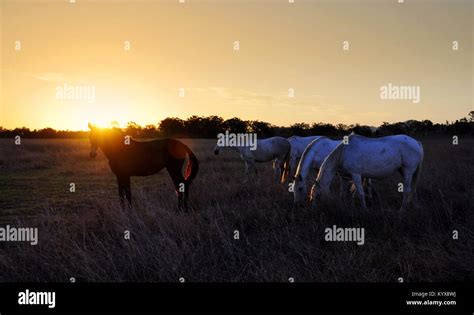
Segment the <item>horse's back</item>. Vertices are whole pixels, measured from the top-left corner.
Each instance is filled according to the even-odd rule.
[[[286,154],[290,151],[291,146],[288,140],[282,137],[277,136],[275,137],[267,138],[265,139],[257,140],[257,147],[256,151],[251,151],[253,156],[257,162],[263,162],[268,161],[275,158],[284,158]]]
[[[325,158],[342,142],[338,140],[334,140],[325,137],[318,139],[315,143],[314,150],[316,150],[317,163],[317,167],[319,168],[325,159]]]
[[[296,145],[302,143],[306,144],[307,145],[314,140],[315,140],[322,137],[323,136],[309,136],[305,137],[299,136],[291,136],[291,137],[287,139],[290,143],[292,145]]]
[[[416,140],[406,135],[399,135],[376,138],[368,138],[357,135],[350,135],[348,145],[341,144],[343,150],[343,159],[342,163],[344,169],[351,170],[356,173],[360,173],[369,177],[382,177],[389,173],[404,167],[416,168],[422,158],[423,152],[422,148]]]
[[[257,141],[258,146],[261,146],[267,148],[273,148],[277,149],[280,148],[284,148],[289,149],[291,146],[290,142],[285,138],[278,136],[274,136],[276,137],[265,138],[267,139],[262,139]]]
[[[365,148],[365,150],[371,153],[391,151],[397,151],[401,153],[406,153],[410,151],[414,152],[418,154],[423,154],[423,148],[420,142],[413,138],[407,135],[401,134],[399,135],[395,135],[376,138],[369,138],[358,135],[353,135],[349,137],[349,147],[351,144],[355,144],[359,147]]]
[[[118,159],[121,161],[120,163],[126,172],[127,172],[131,175],[139,176],[143,176],[155,174],[175,161],[185,160],[190,148],[188,148],[185,144],[178,140],[170,138],[164,138],[162,139],[158,139],[142,141],[132,140],[129,146],[125,146],[125,150]]]
[[[306,148],[314,141],[318,139],[322,138],[322,136],[313,136],[303,137],[297,136],[293,136],[289,138],[288,139],[289,144],[290,142],[292,154],[296,155],[297,156],[301,156]]]
[[[318,138],[310,142],[310,143],[305,149],[301,158],[302,162],[300,162],[306,164],[310,163],[312,168],[319,168],[322,164],[325,159],[337,146],[341,141],[331,139],[324,136],[319,136]],[[307,160],[311,160],[310,162]]]

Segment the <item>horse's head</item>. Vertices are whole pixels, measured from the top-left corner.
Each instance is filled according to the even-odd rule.
[[[329,195],[329,189],[328,187],[323,185],[320,181],[316,180],[311,189],[310,196],[310,201],[312,205],[312,208],[315,209],[317,204],[317,200],[325,197]]]
[[[100,134],[99,133],[99,129],[95,126],[90,123],[89,122],[88,126],[90,130],[90,134],[89,136],[91,148],[90,152],[90,156],[91,158],[95,158],[97,155],[97,150],[99,146],[99,138]]]
[[[294,203],[295,205],[299,205],[304,204],[307,198],[307,187],[306,182],[301,175],[302,174],[297,174],[294,178],[293,184],[294,196]]]

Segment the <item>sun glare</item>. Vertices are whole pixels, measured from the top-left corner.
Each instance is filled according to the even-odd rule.
[[[124,121],[106,117],[100,118],[102,117],[92,117],[83,124],[87,129],[88,123],[90,123],[98,127],[103,128],[117,127],[122,128],[126,126],[126,122],[124,122]]]

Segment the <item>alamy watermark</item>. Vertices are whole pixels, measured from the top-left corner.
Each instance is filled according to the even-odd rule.
[[[18,228],[8,225],[4,227],[0,227],[0,242],[28,242],[32,245],[37,245],[38,241],[38,228]]]
[[[64,100],[79,101],[84,100],[90,103],[95,102],[95,86],[89,85],[70,85],[64,82],[64,84],[56,87],[56,99],[60,100]]]
[[[357,242],[357,245],[364,245],[365,241],[365,228],[341,228],[334,225],[332,226],[334,227],[325,229],[325,241],[340,241],[353,242]]]
[[[217,136],[217,147],[248,147],[251,151],[255,151],[257,148],[257,133],[230,133],[228,130],[224,133],[219,133]]]
[[[419,103],[421,99],[420,90],[421,90],[420,86],[412,85],[414,86],[404,85],[395,85],[391,83],[386,84],[388,85],[382,85],[380,88],[380,98],[383,100],[410,100],[414,103]]]
[[[26,290],[18,293],[18,305],[44,305],[50,308],[55,308],[56,302],[55,296],[55,292],[37,292],[26,289]]]

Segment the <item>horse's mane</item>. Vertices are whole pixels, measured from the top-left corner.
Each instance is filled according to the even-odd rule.
[[[114,127],[112,128],[103,129],[109,134],[120,135],[125,135],[125,133],[121,128]]]
[[[339,165],[341,161],[345,146],[344,142],[342,142],[336,146],[326,158],[323,162],[318,173],[316,180],[317,184],[321,184],[324,186],[329,186],[337,171]],[[353,133],[350,134],[349,139],[353,136]]]
[[[124,145],[124,141],[125,139],[126,133],[119,128],[101,128],[94,130],[92,136],[95,137],[98,141],[99,146],[106,156],[109,158],[118,153]],[[129,141],[135,141],[131,136]]]
[[[135,141],[139,141],[138,140],[129,135],[121,129],[119,128],[113,127],[115,128],[108,128],[100,130],[101,135],[103,140],[106,142],[111,142],[118,141],[123,142],[125,138],[125,136],[129,136],[131,140]]]

